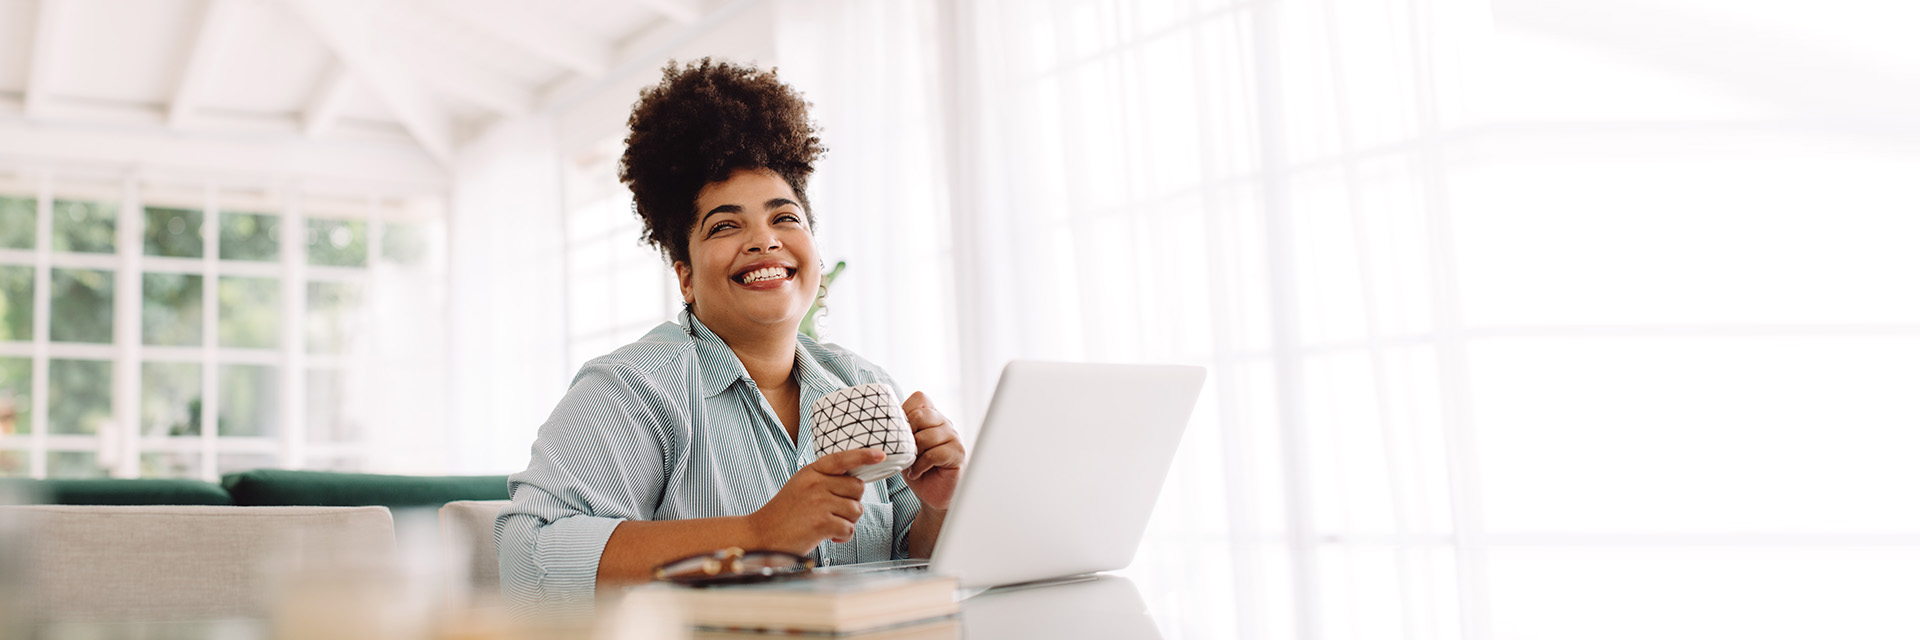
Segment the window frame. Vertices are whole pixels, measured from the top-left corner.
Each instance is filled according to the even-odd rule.
[[[365,222],[366,263],[358,267],[307,265],[308,197],[332,198],[332,192],[313,194],[295,185],[258,188],[266,205],[235,210],[279,216],[279,259],[269,262],[221,260],[219,242],[223,191],[248,190],[258,185],[169,181],[165,186],[197,185],[202,255],[196,258],[145,255],[146,190],[156,184],[135,174],[118,175],[115,252],[108,254],[53,251],[53,204],[59,183],[69,179],[99,180],[100,174],[25,169],[16,171],[31,188],[35,202],[35,241],[32,249],[0,249],[0,265],[33,267],[32,340],[0,342],[0,357],[30,359],[30,406],[21,407],[21,419],[32,426],[31,433],[0,436],[0,449],[25,456],[25,477],[48,479],[52,455],[67,452],[95,454],[106,477],[140,478],[145,453],[178,453],[198,456],[188,477],[217,482],[222,472],[222,456],[270,456],[274,467],[299,469],[320,461],[369,461],[371,452],[366,432],[349,442],[308,442],[307,389],[311,370],[368,371],[371,358],[365,353],[309,353],[306,325],[308,283],[345,282],[369,293],[388,281],[407,279],[413,270],[428,272],[445,259],[444,252],[430,252],[418,263],[389,262],[382,244],[388,223],[414,221],[387,203],[410,195],[367,189],[350,196],[353,206],[329,209],[317,218]],[[52,342],[52,270],[59,267],[113,270],[113,331],[109,344]],[[50,364],[53,359],[110,361],[113,372],[107,418],[91,436],[51,433]],[[234,276],[275,278],[279,292],[277,346],[265,350],[220,345],[220,279]],[[146,345],[143,336],[144,277],[151,272],[201,277],[201,340],[198,346]],[[146,363],[198,364],[201,407],[197,435],[143,435],[144,370]],[[229,365],[265,365],[275,370],[277,432],[267,436],[226,436],[219,433],[222,367]]]

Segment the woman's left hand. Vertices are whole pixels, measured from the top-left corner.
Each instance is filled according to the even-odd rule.
[[[908,485],[925,508],[946,510],[950,505],[966,454],[956,427],[920,392],[916,392],[902,404],[902,409],[914,434],[917,448],[917,460],[902,474]]]

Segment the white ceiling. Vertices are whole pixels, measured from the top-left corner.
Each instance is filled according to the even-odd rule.
[[[267,137],[323,141],[350,140],[415,145],[444,164],[458,145],[502,118],[548,110],[595,86],[599,80],[678,41],[714,16],[704,0],[0,0],[0,117],[39,126],[128,128],[197,137]]]

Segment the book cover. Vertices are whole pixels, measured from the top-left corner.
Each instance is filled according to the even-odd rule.
[[[768,582],[700,588],[672,587],[691,625],[702,629],[817,634],[846,634],[867,632],[955,615],[960,608],[955,595],[958,583],[954,578],[921,573],[879,572],[851,574],[812,574]]]

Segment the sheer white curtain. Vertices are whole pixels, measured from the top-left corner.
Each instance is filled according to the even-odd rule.
[[[944,97],[938,149],[892,147],[883,164],[944,162],[949,237],[879,236],[918,258],[951,251],[955,351],[949,366],[967,408],[979,408],[1006,358],[1200,363],[1212,374],[1139,559],[1130,571],[1168,637],[1449,638],[1915,635],[1920,626],[1905,604],[1920,598],[1920,511],[1910,508],[1920,424],[1920,191],[1911,187],[1920,156],[1920,48],[1904,29],[1917,16],[1882,2],[1805,3],[1350,0],[1243,2],[983,0],[945,3],[791,2],[788,14],[838,26],[783,44],[781,62],[827,84],[860,82],[899,50],[923,57],[927,44],[898,36],[932,12],[945,42],[938,86],[911,85]],[[916,122],[878,117],[870,101],[826,131],[839,153],[857,153],[842,141],[923,135]]]
[[[842,260],[848,267],[829,289],[822,339],[845,346],[888,369],[906,393],[922,390],[957,423],[965,424],[968,406],[959,387],[957,325],[954,313],[952,253],[942,141],[938,25],[932,3],[883,0],[781,2],[776,7],[776,57],[781,78],[805,93],[829,150],[809,185],[809,197],[817,218],[821,254],[829,269]]]

